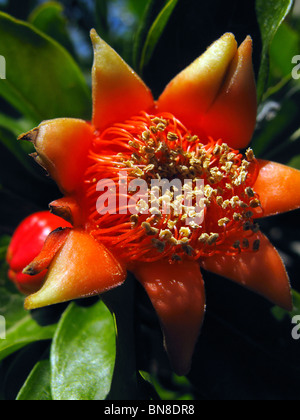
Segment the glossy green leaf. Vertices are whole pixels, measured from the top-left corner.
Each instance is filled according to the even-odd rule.
[[[14,285],[8,280],[7,275],[7,271],[8,269],[7,264],[2,261],[0,265],[0,315],[4,316],[6,321],[6,327],[7,331],[9,331],[26,317],[28,316],[28,312],[24,311],[24,297],[19,293]],[[5,246],[5,242],[8,239],[1,239],[2,244],[1,247],[1,257],[5,257],[7,247]],[[0,341],[0,345],[6,344]]]
[[[291,80],[278,92],[267,100],[262,103],[258,117],[258,124],[251,146],[254,150],[256,155],[262,158],[279,161],[283,163],[287,163],[295,153],[296,150],[291,150],[296,143],[295,133],[299,126],[299,109],[300,91],[297,87],[295,81]],[[290,156],[284,156],[283,151],[288,147],[293,154]]]
[[[47,340],[52,338],[54,334],[56,326],[54,325],[43,327],[39,326],[31,317],[29,314],[27,314],[17,322],[10,327],[6,331],[6,340],[0,340],[0,360],[2,360],[11,354],[31,343],[38,341]]]
[[[104,400],[110,389],[115,360],[115,330],[113,317],[102,301],[100,301],[93,306],[86,308],[77,306],[75,303],[71,304],[63,315],[54,338],[51,353],[52,381],[52,394],[54,400]]]
[[[54,1],[50,1],[37,6],[34,10],[29,17],[29,22],[36,28],[42,32],[48,35],[54,39],[62,45],[68,50],[73,52],[73,48],[67,29],[67,21],[63,14],[64,7],[59,3]]]
[[[38,362],[28,377],[26,381],[20,391],[17,397],[17,400],[22,401],[48,401],[52,400],[50,383],[51,375],[50,364],[49,360],[45,360]]]
[[[297,32],[284,22],[279,28],[277,32],[271,45],[270,52],[270,64],[271,76],[275,79],[280,79],[287,76],[292,77],[292,71],[294,66],[296,65],[292,63],[293,57],[299,54],[300,50],[300,36]]]
[[[8,268],[6,264],[2,262],[0,265],[0,315],[5,318],[6,340],[0,340],[0,360],[2,360],[9,355],[31,343],[38,341],[51,339],[53,337],[56,326],[54,325],[42,327],[34,321],[28,311],[24,311],[24,296],[19,293],[14,285],[7,279],[7,272]],[[8,244],[8,237],[1,237],[0,246],[3,254],[6,254],[5,248]]]
[[[4,114],[0,113],[0,127],[6,128],[6,129],[11,131],[14,135],[15,137],[15,141],[19,135],[32,129],[32,122],[25,119],[16,119],[8,116]]]
[[[300,155],[298,155],[293,158],[292,159],[288,164],[290,166],[296,169],[300,170]]]
[[[268,86],[269,74],[269,66],[270,48],[275,35],[278,29],[292,8],[293,0],[268,0],[268,3],[264,0],[256,0],[256,9],[258,22],[260,26],[261,35],[263,47],[262,49],[261,64],[260,68],[257,87],[258,95],[258,99],[260,102]]]
[[[58,117],[74,117],[89,118],[91,105],[90,100],[90,93],[81,71],[67,51],[53,40],[25,22],[19,21],[8,15],[0,12],[0,55],[4,56],[6,61],[6,80],[0,80],[0,95],[22,114],[31,119],[37,124],[42,120]]]
[[[295,316],[299,316],[300,314],[300,295],[297,291],[293,290],[292,292],[293,298],[293,309],[290,313],[277,306],[272,309],[272,313],[274,316],[278,321],[282,321],[288,315],[291,319]]]
[[[143,13],[144,15],[145,8],[147,5],[147,0],[128,0],[128,8],[141,19],[142,19]]]
[[[21,143],[17,141],[15,134],[7,128],[1,128],[1,116],[0,119],[0,143],[3,144],[18,161],[31,175],[36,176],[37,173],[34,169],[34,165],[32,160],[24,150]],[[7,172],[5,176],[8,176]]]
[[[9,244],[11,237],[7,235],[4,235],[0,237],[0,261],[4,260],[7,252],[7,248]]]
[[[139,70],[141,74],[144,66],[148,64],[151,58],[157,44],[171,16],[174,9],[178,2],[178,0],[169,0],[157,17],[153,23],[148,33],[143,49],[140,62]]]

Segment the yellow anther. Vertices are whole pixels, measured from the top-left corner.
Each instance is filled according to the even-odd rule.
[[[251,200],[250,205],[251,208],[256,208],[261,206],[261,204],[259,200],[257,199],[253,199],[255,200]]]
[[[260,247],[260,240],[255,240],[253,243],[253,249],[254,251],[258,251]]]
[[[248,161],[248,162],[252,162],[254,159],[254,153],[252,149],[250,148],[248,148],[245,154]]]
[[[212,245],[216,243],[219,238],[219,234],[215,233],[214,233],[210,235],[207,241],[208,246],[209,245]]]
[[[209,238],[209,234],[205,233],[201,234],[201,235],[198,240],[200,243],[206,243]]]
[[[251,187],[247,187],[245,190],[246,193],[248,197],[252,197],[251,198],[255,196],[255,194],[252,188]]]
[[[177,141],[179,138],[177,134],[172,132],[169,132],[167,136],[167,139],[170,141]]]
[[[147,235],[152,236],[154,236],[158,234],[159,230],[155,228],[152,227],[149,223],[145,222],[143,222],[141,226],[145,229]]]
[[[223,218],[218,221],[218,226],[222,227],[227,225],[230,221],[231,220],[226,217]]]

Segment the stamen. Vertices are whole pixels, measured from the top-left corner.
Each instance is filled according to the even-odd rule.
[[[263,212],[259,198],[253,188],[258,172],[253,150],[247,149],[245,158],[220,140],[201,138],[196,134],[189,132],[187,128],[171,114],[162,112],[156,115],[141,114],[129,120],[106,129],[93,143],[89,156],[89,166],[85,175],[86,203],[92,235],[97,239],[126,259],[150,262],[165,258],[174,263],[187,259],[196,259],[216,253],[233,254],[243,252],[256,252],[260,245],[258,239],[250,245],[250,236],[259,231],[259,226],[253,222],[255,217]],[[95,206],[100,195],[96,188],[97,182],[104,179],[115,181],[117,197],[116,214],[100,214]],[[147,195],[132,202],[135,191],[124,193],[125,184],[135,180],[145,181],[148,188]],[[155,180],[160,182],[180,180],[182,187],[182,192],[176,186],[163,191],[161,187],[153,190],[151,182]],[[124,184],[118,180],[120,171],[126,172],[127,179]],[[203,180],[204,189],[198,188],[197,180]],[[128,212],[124,211],[129,202]],[[131,215],[132,210],[138,214]]]
[[[254,251],[258,251],[260,247],[260,240],[255,240],[253,243],[253,249]]]

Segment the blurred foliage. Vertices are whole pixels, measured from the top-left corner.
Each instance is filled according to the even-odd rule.
[[[90,95],[90,72],[92,53],[89,32],[92,27],[139,72],[157,97],[169,80],[196,58],[216,39],[228,31],[234,32],[239,43],[250,33],[254,42],[253,57],[260,105],[253,147],[259,157],[275,160],[300,169],[300,79],[293,78],[293,57],[300,54],[300,6],[298,1],[293,13],[293,2],[288,0],[227,0],[67,0],[61,1],[7,0],[0,3],[0,54],[7,59],[7,80],[0,80],[0,312],[7,322],[7,339],[0,342],[0,398],[8,400],[95,399],[171,399],[299,399],[299,343],[291,339],[291,316],[300,313],[299,296],[300,246],[299,211],[262,221],[262,230],[267,233],[285,261],[295,292],[295,310],[290,314],[271,306],[259,297],[206,272],[208,311],[194,359],[192,371],[187,378],[178,378],[171,371],[163,348],[160,327],[149,300],[141,286],[129,279],[126,286],[105,295],[103,301],[92,299],[38,310],[28,313],[23,310],[23,297],[7,279],[5,257],[10,236],[20,221],[31,212],[46,208],[49,202],[61,195],[56,186],[28,156],[32,147],[16,141],[17,136],[47,118],[72,116],[89,119],[91,110]],[[115,303],[118,293],[122,295],[125,303],[123,308],[116,309]]]

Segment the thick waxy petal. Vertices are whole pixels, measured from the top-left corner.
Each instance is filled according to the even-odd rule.
[[[42,211],[28,216],[17,228],[13,236],[7,252],[7,262],[9,266],[8,276],[16,285],[21,292],[28,295],[39,290],[46,275],[46,271],[39,270],[39,274],[35,275],[27,275],[22,273],[25,267],[37,257],[41,251],[47,238],[51,232],[60,227],[71,227],[70,225],[60,218],[46,211]],[[49,252],[53,252],[52,246]]]
[[[71,230],[70,228],[63,229],[59,228],[51,233],[46,240],[42,250],[36,258],[23,270],[23,274],[25,274],[34,276],[41,273],[43,270],[48,269],[53,259],[59,250],[65,242]]]
[[[62,218],[71,224],[75,227],[79,227],[83,223],[82,216],[82,207],[81,210],[78,201],[71,197],[64,197],[54,201],[49,204],[50,212]]]
[[[154,102],[151,92],[139,77],[124,61],[115,51],[98,36],[95,30],[91,30],[91,37],[94,48],[94,62],[92,74],[93,90],[93,123],[96,128],[100,130],[113,123],[118,122],[122,122],[126,119],[138,114],[141,111],[147,111],[154,107]]]
[[[10,280],[14,282],[19,291],[25,295],[29,295],[38,291],[41,287],[43,283],[43,281],[46,275],[46,271],[44,271],[39,274],[35,276],[26,275],[21,272],[17,273],[11,270],[8,271],[8,276]]]
[[[257,100],[255,79],[252,62],[252,40],[248,36],[236,53],[235,57],[231,63],[223,85],[215,101],[203,118],[201,125],[207,135],[216,139],[221,138],[231,147],[235,149],[241,149],[247,147],[252,137],[256,125],[257,107]]]
[[[186,262],[182,264],[177,264],[171,265],[166,261],[147,264],[141,264],[135,268],[134,273],[137,278],[143,285],[151,300],[160,320],[164,334],[165,340],[165,346],[174,369],[177,374],[182,375],[186,374],[189,370],[194,349],[200,331],[204,316],[205,308],[205,296],[204,285],[199,267],[196,262]]]
[[[21,140],[28,140],[33,142],[37,153],[36,159],[39,164],[45,168],[64,193],[72,193],[79,188],[84,171],[87,165],[88,151],[94,136],[94,131],[91,125],[85,121],[77,119],[65,118],[46,121],[42,123],[36,128],[20,137]]]
[[[256,91],[255,81],[252,63],[252,39],[248,36],[237,51],[237,44],[232,34],[226,34],[217,41],[195,62],[176,77],[167,87],[157,103],[160,109],[173,112],[184,123],[191,129],[206,137],[212,137],[217,140],[221,138],[233,148],[237,149],[246,147],[250,141],[255,127],[257,110]]]
[[[40,291],[28,297],[25,302],[25,309],[33,309],[78,298],[96,295],[115,287],[123,283],[126,276],[126,272],[108,250],[102,245],[98,243],[88,234],[82,231],[72,230],[69,235],[64,245],[57,254],[50,266],[44,285]]]
[[[172,113],[191,129],[197,129],[201,123],[201,118],[210,108],[216,99],[224,82],[229,67],[237,52],[237,42],[232,34],[227,33],[208,48],[208,50],[189,66],[175,77],[166,88],[158,100],[158,106],[160,110],[167,111]]]
[[[17,228],[13,236],[8,249],[7,257],[7,261],[13,271],[18,272],[23,270],[40,252],[46,239],[51,232],[61,226],[67,227],[67,224],[62,220],[50,214],[50,213],[46,211],[44,212],[39,212],[31,215],[24,220]]]
[[[235,256],[229,256],[218,254],[207,258],[201,261],[201,266],[205,269],[234,281],[247,288],[255,292],[260,294],[275,304],[280,306],[287,310],[292,310],[292,303],[291,290],[288,276],[283,263],[277,251],[269,241],[263,234],[258,233],[254,239],[260,240],[260,249],[256,252],[244,252]]]
[[[260,196],[260,200],[264,211],[263,216],[268,216],[293,210],[300,208],[300,171],[271,161],[258,160],[260,168],[259,175],[253,188]]]

